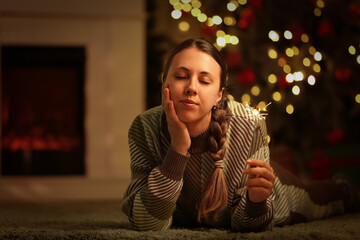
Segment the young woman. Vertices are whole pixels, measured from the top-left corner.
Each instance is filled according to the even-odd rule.
[[[270,163],[265,120],[250,108],[236,101],[228,100],[226,91],[227,79],[227,70],[225,62],[220,53],[212,44],[203,39],[190,39],[181,43],[173,50],[165,64],[163,75],[162,105],[146,111],[135,119],[129,131],[129,143],[131,158],[132,179],[122,202],[122,209],[127,215],[134,228],[140,230],[165,230],[174,225],[191,227],[204,226],[224,228],[230,228],[236,231],[261,231],[271,229],[274,225],[278,226],[328,217],[335,214],[344,213],[345,208],[352,208],[355,200],[348,201],[351,191],[346,191],[347,182],[341,184],[342,177],[337,183],[332,181],[313,183],[306,185],[274,163]]]

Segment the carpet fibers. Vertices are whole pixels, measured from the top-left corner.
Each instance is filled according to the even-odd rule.
[[[322,239],[326,240],[333,239],[360,239],[360,213],[356,214],[350,214],[334,217],[324,220],[290,226],[280,227],[275,227],[272,231],[268,231],[260,233],[236,233],[229,230],[219,229],[208,229],[204,228],[188,229],[176,228],[161,232],[149,231],[151,232],[140,232],[132,230],[125,215],[120,210],[120,202],[72,202],[70,203],[0,203],[0,239],[132,239],[136,240],[147,239],[281,239],[285,240],[296,239]]]

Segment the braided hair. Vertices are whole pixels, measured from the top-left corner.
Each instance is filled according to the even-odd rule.
[[[175,47],[168,57],[165,63],[162,78],[163,83],[166,78],[173,59],[176,54],[187,48],[195,48],[208,54],[214,58],[221,68],[220,85],[220,91],[223,91],[222,98],[212,110],[211,119],[209,130],[210,135],[208,145],[212,157],[214,161],[214,169],[213,171],[207,180],[204,193],[198,211],[198,222],[202,221],[207,222],[216,218],[218,211],[225,208],[227,204],[228,193],[225,178],[223,171],[223,160],[226,149],[226,134],[228,127],[228,122],[229,110],[227,106],[227,100],[228,100],[226,91],[227,79],[227,68],[225,60],[219,51],[215,48],[213,44],[202,38],[195,39],[189,39],[184,41]]]

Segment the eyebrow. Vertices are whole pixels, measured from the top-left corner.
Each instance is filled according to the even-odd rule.
[[[212,74],[209,72],[205,71],[201,71],[200,74],[204,75],[208,75],[213,79],[214,78],[213,74]],[[183,70],[187,72],[191,72],[189,69],[183,66],[179,66],[181,67],[177,67],[176,70],[180,70],[179,69]]]

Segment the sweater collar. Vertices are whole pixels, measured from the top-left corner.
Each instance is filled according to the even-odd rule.
[[[208,145],[209,131],[209,127],[208,129],[201,133],[195,136],[191,136],[191,145],[188,152],[191,154],[197,154],[202,153],[208,150]],[[168,130],[168,124],[167,124],[165,112],[163,110],[161,121],[161,130],[167,139],[171,142],[171,139],[170,134]]]

